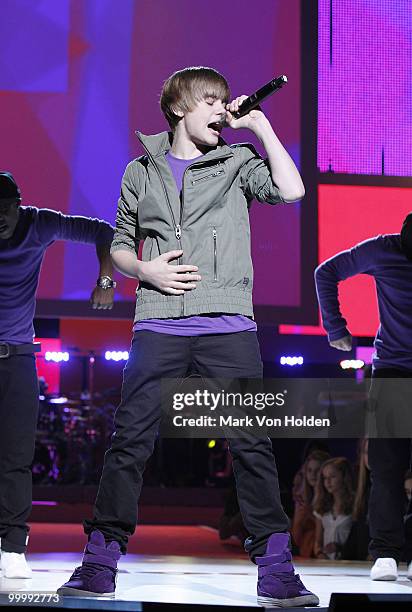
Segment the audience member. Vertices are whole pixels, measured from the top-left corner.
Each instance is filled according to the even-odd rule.
[[[406,502],[404,519],[405,527],[405,538],[404,559],[409,566],[412,560],[412,471],[408,470],[405,475],[404,484],[405,491],[406,497]]]
[[[293,488],[294,510],[291,531],[294,542],[298,548],[298,555],[309,558],[314,556],[314,549],[316,526],[316,520],[313,513],[313,502],[315,490],[320,469],[322,464],[331,457],[328,452],[320,450],[314,450],[308,455],[302,466],[295,476]]]
[[[343,547],[349,535],[352,523],[353,497],[353,488],[351,470],[349,462],[345,457],[332,458],[323,463],[317,483],[314,502],[314,514],[316,518],[316,530],[314,550],[316,558],[322,559],[336,559],[341,558]]]

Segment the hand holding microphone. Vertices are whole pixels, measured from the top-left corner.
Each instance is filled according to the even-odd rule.
[[[249,127],[249,122],[247,121],[238,123],[238,120],[247,115],[253,110],[260,110],[259,106],[261,102],[284,86],[287,82],[287,78],[284,74],[271,80],[250,96],[240,96],[227,105],[228,115],[222,120],[223,126],[227,125],[235,129],[243,127]],[[255,118],[252,114],[251,118],[252,120]]]
[[[226,114],[223,120],[224,120],[223,127],[229,127],[233,129],[246,128],[251,128],[253,123],[257,120],[262,119],[262,115],[260,107],[256,107],[251,111],[241,117],[235,118],[235,114],[239,114],[239,109],[242,105],[244,101],[248,99],[248,96],[244,95],[236,98],[226,105]]]

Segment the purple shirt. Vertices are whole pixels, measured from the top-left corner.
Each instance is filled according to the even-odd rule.
[[[173,319],[150,319],[142,320],[136,323],[133,328],[134,332],[143,330],[174,335],[189,336],[194,336],[210,334],[233,333],[243,331],[257,331],[256,323],[251,319],[243,315],[199,315]],[[183,176],[187,167],[199,160],[202,156],[188,160],[176,158],[169,151],[166,156],[175,180],[178,191],[180,192],[182,188]]]
[[[322,315],[323,325],[328,334],[329,340],[338,340],[349,334],[346,321],[341,314],[338,299],[338,282],[358,274],[367,274],[375,278],[380,319],[380,324],[374,342],[376,352],[373,358],[373,368],[396,368],[412,370],[412,264],[400,249],[400,234],[389,234],[375,237],[360,243],[351,249],[340,253],[321,264],[315,272],[316,287]]]
[[[19,219],[13,235],[9,240],[0,239],[0,341],[15,344],[32,343],[34,335],[33,320],[35,309],[35,298],[42,261],[47,247],[57,240],[68,240],[79,242],[110,245],[113,237],[113,228],[105,222],[80,216],[67,216],[53,210],[22,206],[19,209]]]

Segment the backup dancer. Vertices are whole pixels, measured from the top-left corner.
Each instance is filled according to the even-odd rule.
[[[31,206],[21,206],[21,193],[13,177],[9,172],[0,172],[0,423],[0,527],[2,576],[6,578],[29,578],[32,574],[25,557],[29,528],[27,524],[32,502],[32,487],[31,464],[33,460],[38,409],[39,390],[35,362],[35,354],[40,346],[33,343],[34,331],[35,296],[42,262],[47,247],[57,240],[67,240],[95,244],[100,269],[98,282],[92,293],[91,300],[94,308],[111,308],[113,303],[112,263],[110,257],[110,246],[113,235],[113,228],[104,221],[77,216],[67,216],[53,210],[41,209]]]
[[[371,572],[372,580],[396,580],[398,576],[398,566],[405,543],[405,534],[403,518],[405,501],[403,483],[404,474],[411,465],[411,439],[405,437],[406,427],[411,431],[412,345],[412,212],[405,219],[400,233],[378,236],[364,241],[322,263],[315,271],[315,280],[324,328],[327,332],[330,345],[338,350],[349,351],[352,346],[352,337],[341,313],[338,297],[338,282],[358,274],[368,274],[375,279],[380,318],[380,325],[375,338],[370,402],[377,420],[377,437],[370,437],[368,452],[372,483],[369,502],[370,553],[374,562]],[[407,577],[412,580],[412,559],[408,559]]]

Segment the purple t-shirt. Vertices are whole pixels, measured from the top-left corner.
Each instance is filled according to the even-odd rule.
[[[67,240],[79,242],[110,245],[113,238],[113,228],[105,222],[80,216],[67,216],[53,210],[21,206],[17,225],[12,237],[7,240],[0,239],[0,342],[7,342],[11,344],[23,344],[32,342],[34,336],[33,319],[35,311],[35,296],[42,262],[46,248],[56,240]]]
[[[181,336],[194,336],[211,334],[232,333],[244,331],[250,331],[255,332],[257,328],[255,322],[251,319],[242,315],[234,315],[217,314],[213,315],[199,315],[180,318],[168,319],[148,319],[137,322],[133,327],[133,331],[142,331],[142,330]],[[202,157],[202,156],[188,160],[176,158],[169,151],[166,156],[175,180],[179,192],[181,191],[184,173],[187,167]]]

